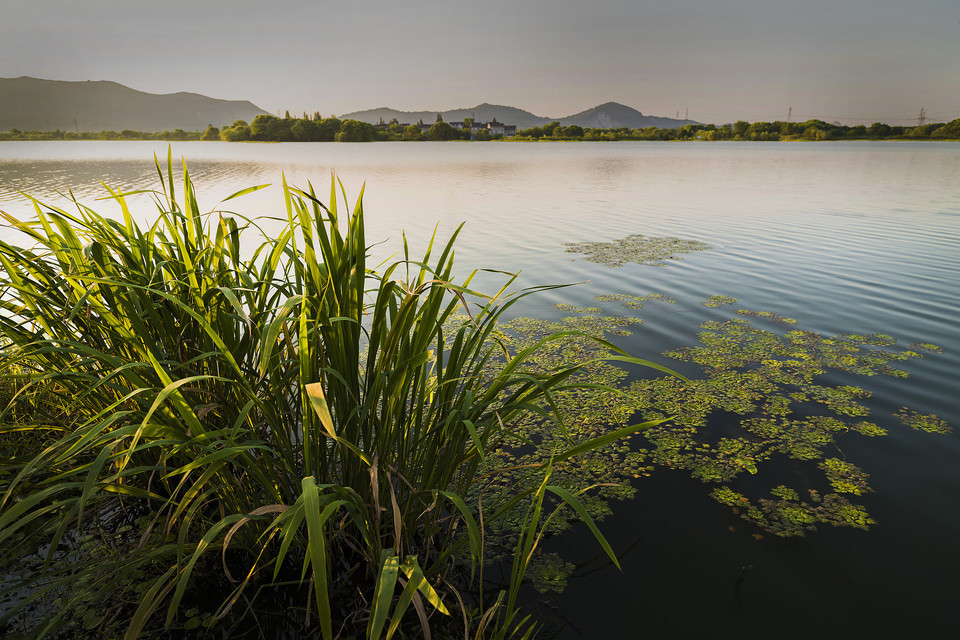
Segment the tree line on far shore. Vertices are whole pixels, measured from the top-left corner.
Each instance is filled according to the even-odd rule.
[[[221,128],[211,125],[204,131],[185,131],[143,132],[129,130],[73,133],[61,131],[21,131],[17,129],[0,133],[0,140],[122,140],[308,142],[436,141],[457,140],[495,140],[503,137],[483,130],[471,134],[469,121],[460,130],[443,121],[439,114],[435,123],[426,129],[422,123],[405,125],[395,120],[377,125],[352,119],[324,118],[318,113],[300,118],[291,117],[289,111],[284,118],[263,114],[256,116],[250,123],[240,120]],[[690,124],[675,128],[586,128],[575,125],[562,126],[557,120],[545,125],[519,130],[511,140],[520,141],[566,140],[601,141],[636,140],[693,140],[778,141],[801,140],[960,140],[960,118],[947,123],[928,123],[915,126],[893,126],[883,123],[849,126],[815,120],[794,123],[781,121],[748,123],[744,121],[721,125]]]
[[[771,141],[794,140],[869,140],[892,139],[914,140],[919,139],[960,139],[960,119],[947,123],[933,123],[914,126],[893,126],[883,123],[849,126],[828,123],[821,120],[812,120],[796,123],[779,121],[750,123],[743,121],[719,126],[711,124],[690,124],[675,128],[650,127],[641,129],[617,128],[611,129],[584,128],[574,125],[562,126],[556,120],[547,125],[518,131],[515,140],[574,140],[597,141],[636,140],[702,140]]]

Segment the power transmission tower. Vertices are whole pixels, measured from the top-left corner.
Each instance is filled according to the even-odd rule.
[[[919,115],[917,119],[917,126],[922,126],[925,122],[927,118],[926,113],[924,108],[922,107],[920,111]]]

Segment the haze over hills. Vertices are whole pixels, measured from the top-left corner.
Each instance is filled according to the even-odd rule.
[[[13,129],[46,131],[95,132],[108,130],[121,131],[125,129],[146,132],[171,131],[178,128],[187,131],[202,131],[210,124],[221,127],[240,119],[250,122],[256,115],[268,113],[248,101],[233,101],[216,99],[194,93],[154,94],[144,93],[114,82],[104,81],[71,82],[38,79],[23,76],[19,78],[0,78],[0,132]]]
[[[477,121],[486,122],[494,120],[523,129],[544,125],[556,120],[565,126],[574,125],[597,128],[615,128],[626,127],[632,129],[654,126],[662,128],[670,128],[691,124],[700,124],[692,120],[668,118],[645,115],[633,108],[614,102],[609,102],[570,116],[555,118],[538,116],[527,111],[513,107],[483,103],[475,107],[443,111],[401,111],[384,107],[345,114],[338,116],[341,120],[353,119],[376,124],[382,119],[386,124],[395,118],[401,123],[414,124],[421,120],[427,124],[434,123],[439,112],[445,122],[461,121],[465,118],[472,117]]]

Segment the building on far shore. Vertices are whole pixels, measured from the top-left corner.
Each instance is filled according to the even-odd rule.
[[[503,137],[512,137],[516,135],[517,129],[516,125],[506,125],[499,122],[495,118],[491,121],[486,123],[474,121],[469,124],[469,128],[471,136],[475,136],[485,130],[490,136],[499,135]],[[464,131],[468,125],[463,121],[448,122],[447,124],[452,128],[458,131]],[[420,123],[419,127],[422,134],[426,135],[434,124]]]
[[[504,137],[511,137],[516,135],[517,127],[514,125],[508,125],[498,122],[495,117],[492,121],[484,123],[475,121],[470,124],[470,133],[474,136],[485,130],[489,135],[500,135]],[[462,130],[467,126],[462,122],[450,123],[455,129]]]

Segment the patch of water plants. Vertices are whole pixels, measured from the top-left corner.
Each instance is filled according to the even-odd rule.
[[[500,328],[503,315],[517,301],[544,288],[510,292],[511,277],[492,295],[452,278],[453,237],[413,258],[406,243],[396,263],[369,267],[361,196],[351,209],[335,179],[324,201],[313,190],[283,186],[286,228],[251,249],[244,237],[265,238],[255,221],[220,211],[202,214],[185,165],[178,198],[171,156],[164,167],[157,161],[156,222],[143,227],[133,218],[126,193],[109,191],[120,216],[107,218],[77,201],[74,212],[34,203],[35,220],[23,221],[3,213],[4,222],[33,244],[32,249],[0,241],[0,545],[3,549],[0,612],[0,634],[7,638],[214,635],[226,637],[364,637],[374,639],[438,630],[474,638],[531,637],[536,625],[516,607],[518,589],[547,532],[569,512],[588,524],[612,562],[616,560],[575,490],[564,486],[570,464],[591,464],[591,453],[651,424],[596,425],[596,438],[568,428],[554,409],[553,394],[574,394],[594,403],[590,374],[597,356],[641,364],[598,336],[618,320],[579,333],[580,320],[524,340],[509,340]],[[486,599],[483,568],[491,559],[486,533],[510,523],[513,550],[496,549],[510,564],[508,583]],[[505,451],[543,438],[559,443],[513,478],[489,466]],[[546,567],[538,572],[545,584],[560,584],[563,571]]]
[[[946,423],[943,419],[933,414],[922,414],[904,407],[894,415],[904,424],[915,430],[920,430],[932,433],[946,434],[952,432],[952,427]]]
[[[667,236],[647,236],[640,234],[634,234],[608,242],[584,242],[564,244],[567,252],[584,254],[586,260],[612,267],[621,267],[627,262],[661,267],[669,265],[665,261],[682,259],[679,254],[707,250],[712,247],[700,241]]]
[[[884,436],[887,430],[869,419],[869,391],[847,383],[858,376],[882,375],[905,379],[908,373],[896,365],[922,356],[916,345],[898,351],[893,337],[881,334],[829,336],[796,328],[797,321],[771,312],[740,309],[728,320],[702,323],[698,345],[665,352],[668,358],[698,365],[701,375],[685,380],[671,375],[635,379],[609,361],[594,361],[576,374],[585,384],[616,391],[561,390],[550,398],[569,429],[567,433],[545,433],[534,420],[524,426],[528,444],[499,448],[485,461],[494,485],[510,483],[516,475],[564,445],[565,439],[595,438],[613,427],[641,419],[665,421],[628,439],[553,466],[555,475],[582,493],[585,505],[594,517],[601,518],[610,511],[610,500],[632,497],[634,481],[661,469],[681,470],[711,487],[710,496],[768,534],[783,537],[802,536],[822,525],[866,529],[876,523],[858,500],[871,492],[868,474],[845,456],[842,438]],[[543,335],[573,327],[580,333],[541,352],[528,363],[532,371],[547,370],[568,359],[589,360],[595,347],[582,336],[589,334],[622,335],[641,322],[637,317],[598,313],[592,308],[560,307],[577,315],[554,321],[520,318],[502,327],[519,348],[534,343]],[[795,488],[776,483],[766,496],[756,488],[764,480],[764,469],[786,462],[804,469]],[[945,434],[952,429],[942,419],[904,408],[896,416],[911,428]],[[599,302],[618,302],[633,312],[650,299],[673,304],[671,298],[610,294],[597,297]],[[505,523],[503,549],[509,549],[519,513]],[[734,304],[733,298],[712,296],[704,304]],[[782,329],[756,327],[747,316]],[[563,518],[553,523],[555,533],[569,525]],[[936,345],[926,345],[925,352],[938,353]]]
[[[715,308],[730,304],[736,304],[739,300],[730,296],[717,294],[711,296],[707,299],[701,302],[704,306]]]

